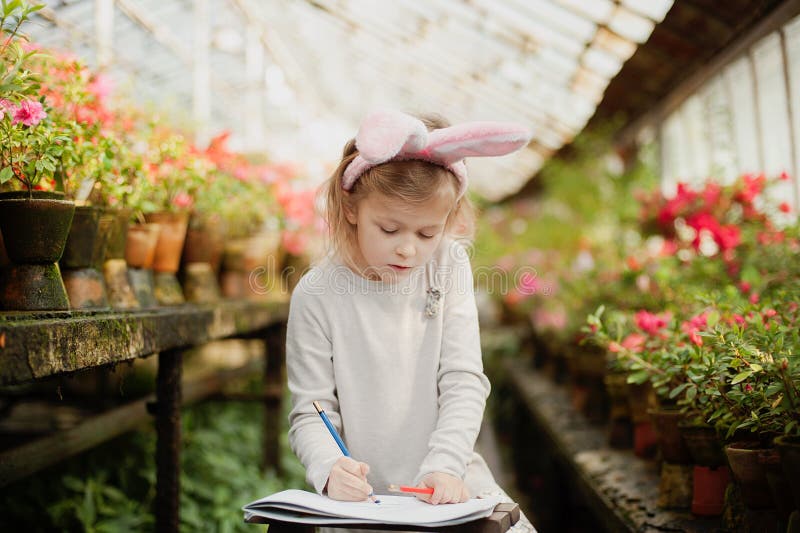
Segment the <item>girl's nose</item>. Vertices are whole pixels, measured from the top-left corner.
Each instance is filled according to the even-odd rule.
[[[396,253],[401,256],[406,258],[414,256],[416,252],[413,244],[409,243],[403,243],[396,249]]]

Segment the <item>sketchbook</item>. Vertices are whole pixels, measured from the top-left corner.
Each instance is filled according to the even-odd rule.
[[[292,489],[280,492],[247,504],[243,508],[245,521],[252,521],[256,517],[260,517],[288,522],[308,524],[378,524],[411,525],[434,527],[460,524],[491,515],[495,506],[500,502],[498,498],[473,498],[464,503],[432,505],[425,503],[413,496],[379,495],[379,505],[371,501],[355,502],[347,502],[339,501],[307,491]]]

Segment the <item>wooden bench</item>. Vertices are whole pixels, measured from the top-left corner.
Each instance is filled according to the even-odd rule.
[[[442,533],[503,533],[509,530],[520,519],[520,509],[516,503],[501,503],[496,506],[492,514],[488,517],[462,524],[436,528],[417,526],[381,524],[320,524],[312,525],[292,523],[256,516],[252,517],[245,522],[256,524],[269,524],[268,533],[314,533],[316,527],[327,527],[331,528],[380,530],[395,531],[407,531],[411,530],[421,532],[434,531]]]

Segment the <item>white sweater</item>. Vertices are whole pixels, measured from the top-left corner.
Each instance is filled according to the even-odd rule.
[[[321,494],[333,464],[342,454],[311,403],[318,399],[355,459],[370,464],[368,479],[377,494],[386,493],[388,484],[416,484],[427,472],[445,472],[465,479],[472,496],[496,486],[483,460],[473,451],[490,387],[483,370],[472,274],[466,251],[454,241],[444,240],[429,263],[395,284],[366,280],[330,257],[308,270],[292,294],[288,323],[286,351],[289,387],[292,395],[289,438],[291,447],[307,469],[307,480]],[[426,315],[427,291],[433,271],[437,285],[444,292],[440,310],[432,318]]]

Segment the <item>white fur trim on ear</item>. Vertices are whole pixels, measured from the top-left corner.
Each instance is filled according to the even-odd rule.
[[[402,152],[416,152],[422,150],[427,143],[428,135],[427,128],[419,119],[397,111],[378,111],[367,116],[362,123],[356,136],[356,146],[362,158],[374,164],[378,164],[388,161]]]

